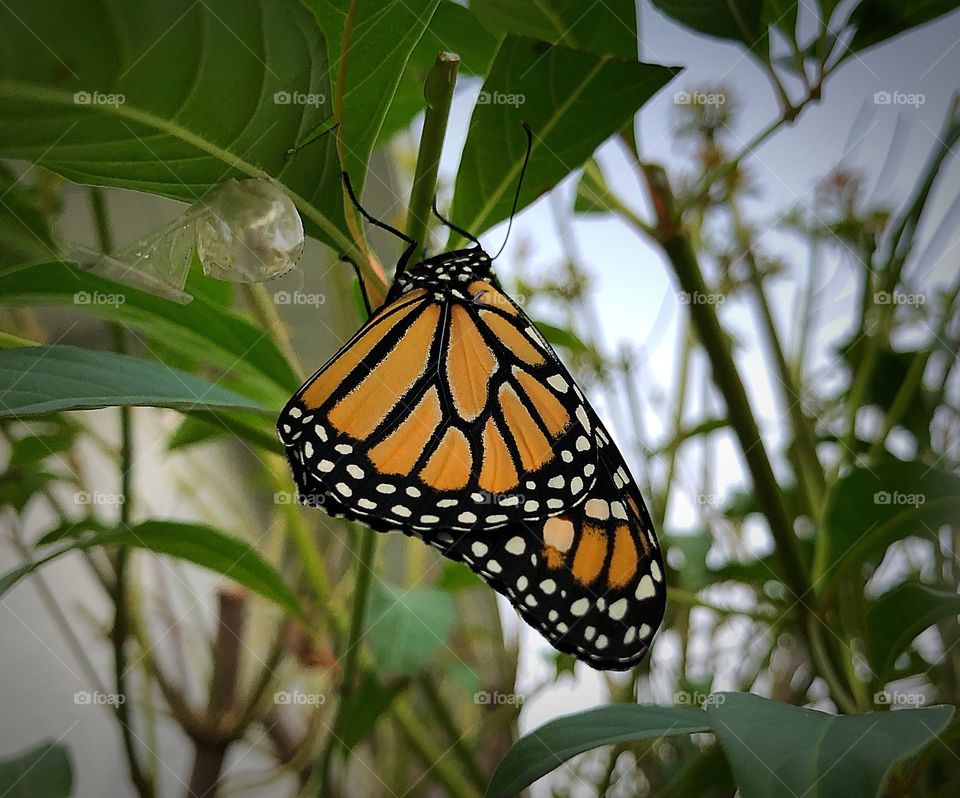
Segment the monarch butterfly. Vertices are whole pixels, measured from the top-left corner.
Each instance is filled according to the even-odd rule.
[[[302,504],[321,505],[332,516],[343,516],[382,531],[399,531],[432,545],[450,559],[464,563],[509,600],[523,618],[557,648],[599,669],[624,670],[642,659],[663,616],[665,601],[664,564],[648,511],[620,452],[558,356],[523,311],[504,291],[492,270],[492,260],[474,237],[439,217],[473,244],[407,265],[417,243],[364,212],[344,175],[348,191],[364,218],[409,242],[385,301],[359,330],[287,403],[277,423]]]

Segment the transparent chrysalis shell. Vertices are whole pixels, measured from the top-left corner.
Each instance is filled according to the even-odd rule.
[[[265,180],[250,179],[242,181],[230,180],[208,200],[205,211],[196,221],[197,253],[205,274],[214,278],[233,282],[252,283],[266,282],[283,274],[294,267],[303,251],[304,237],[302,222],[293,202],[279,187]]]
[[[278,186],[268,180],[251,179],[241,181],[229,180],[203,200],[194,204],[172,222],[152,232],[110,256],[79,245],[71,246],[64,256],[96,274],[184,304],[193,298],[183,290],[195,250],[207,276],[225,281],[250,283],[265,282],[283,274],[296,265],[304,246],[303,226],[295,205]]]

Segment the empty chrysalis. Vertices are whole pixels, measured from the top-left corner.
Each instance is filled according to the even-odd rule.
[[[303,250],[304,236],[302,222],[293,202],[277,185],[267,180],[250,179],[241,181],[230,180],[171,222],[112,255],[101,254],[82,246],[75,246],[65,256],[97,274],[181,303],[188,303],[192,298],[184,289],[194,250],[206,275],[216,279],[241,283],[261,283],[277,278],[295,266]]]

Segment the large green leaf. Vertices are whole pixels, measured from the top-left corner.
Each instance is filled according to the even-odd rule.
[[[241,3],[230,0],[170,0],[146,4],[132,0],[118,0],[107,8],[98,0],[8,0],[0,6],[0,155],[35,161],[75,182],[125,187],[194,202],[229,178],[272,177],[284,185],[306,219],[308,230],[341,251],[350,247],[344,220],[335,137],[329,136],[288,158],[288,151],[308,132],[333,116],[324,37],[312,16],[294,0],[257,0]]]
[[[66,545],[21,566],[0,577],[0,597],[33,571],[68,552],[102,546],[120,545],[143,549],[185,560],[216,572],[233,580],[273,602],[298,619],[305,620],[299,604],[275,569],[251,546],[239,539],[227,535],[203,524],[183,522],[151,520],[126,528],[97,528],[95,524],[81,523],[65,526],[44,537],[40,542],[41,548],[68,541]]]
[[[41,744],[24,753],[0,761],[0,794],[6,798],[66,798],[71,794],[73,781],[72,767],[67,749],[55,742],[49,741]]]
[[[943,618],[960,615],[960,596],[954,591],[947,591],[917,582],[908,582],[898,586],[871,603],[867,613],[867,654],[873,671],[881,681],[885,681],[891,674],[895,660],[922,631]]]
[[[686,27],[701,33],[742,43],[751,49],[762,49],[766,47],[767,27],[763,0],[652,0],[654,6]]]
[[[841,479],[836,486],[827,506],[823,534],[818,538],[814,582],[819,591],[824,591],[841,579],[846,569],[876,559],[891,542],[912,535],[930,537],[941,524],[960,522],[960,477],[921,462],[906,462],[891,460],[872,466],[855,469]]]
[[[0,275],[0,297],[4,304],[55,305],[70,306],[101,318],[122,323],[187,356],[235,375],[256,395],[268,402],[285,401],[285,397],[299,385],[298,377],[271,337],[246,320],[200,293],[195,293],[193,302],[183,306],[142,291],[101,278],[66,263],[54,262],[33,265]]]
[[[426,30],[414,49],[403,72],[391,105],[380,130],[379,142],[384,142],[410,124],[414,117],[425,109],[424,82],[440,51],[455,52],[460,58],[459,75],[464,76],[485,76],[499,44],[498,39],[482,27],[470,10],[450,0],[441,0]]]
[[[594,5],[586,12],[582,0],[542,0],[538,2],[518,3],[513,0],[472,0],[471,10],[488,29],[500,35],[511,33],[602,55],[611,55],[624,60],[636,60],[638,51],[636,6],[634,0],[608,0]]]
[[[363,184],[368,160],[410,55],[427,26],[440,0],[382,0],[374,3],[357,0],[302,0],[312,12],[326,35],[335,93],[343,167],[350,175],[353,185],[359,191]]]
[[[689,707],[645,706],[619,704],[601,707],[554,720],[518,740],[498,765],[487,788],[486,795],[495,798],[515,796],[523,789],[576,755],[604,745],[710,731],[707,717],[702,710]]]
[[[431,589],[418,589],[410,590],[379,583],[372,592],[367,615],[365,641],[373,652],[376,672],[382,678],[398,675],[413,675],[428,663],[436,650],[445,644],[452,629],[455,613],[451,597],[443,591]]]
[[[708,705],[707,714],[732,766],[740,793],[745,798],[766,798],[783,795],[804,796],[808,798],[872,798],[877,795],[890,768],[899,761],[917,752],[944,730],[953,715],[953,708],[945,706],[849,716],[839,716],[791,706],[749,694],[719,693]]]
[[[250,399],[191,374],[150,361],[110,352],[86,350],[69,346],[39,346],[0,350],[0,418],[19,418],[66,410],[92,409],[113,406],[140,406],[167,407],[185,411],[215,412],[228,409],[265,410]]]
[[[508,217],[528,142],[521,123],[526,122],[533,132],[533,147],[518,206],[524,208],[580,166],[604,140],[622,128],[648,99],[671,80],[676,71],[669,67],[622,61],[509,34],[502,44],[482,88],[481,101],[475,107],[456,182],[453,216],[457,224],[475,235]]]
[[[921,0],[921,2],[901,2],[897,0],[862,0],[851,14],[850,22],[857,28],[849,46],[852,51],[862,50],[898,35],[912,28],[930,21],[959,7],[960,3],[955,0]]]

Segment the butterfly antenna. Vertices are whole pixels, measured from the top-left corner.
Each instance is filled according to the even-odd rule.
[[[438,209],[436,196],[434,196],[432,207],[432,212],[442,223],[479,247],[481,246],[479,240],[472,234],[454,224],[442,215]]]
[[[531,154],[533,139],[532,131],[527,123],[523,121],[522,125],[527,137],[527,145],[523,163],[519,177],[507,228],[506,236],[500,249],[497,253],[491,260],[498,258],[505,248],[511,231],[514,218],[519,202],[520,193],[524,177],[529,161]]]
[[[411,245],[416,245],[417,242],[402,232],[391,226],[375,218],[362,207],[354,191],[348,175],[346,171],[341,173],[348,194],[353,204],[359,213],[369,222],[373,225],[390,233]]]

